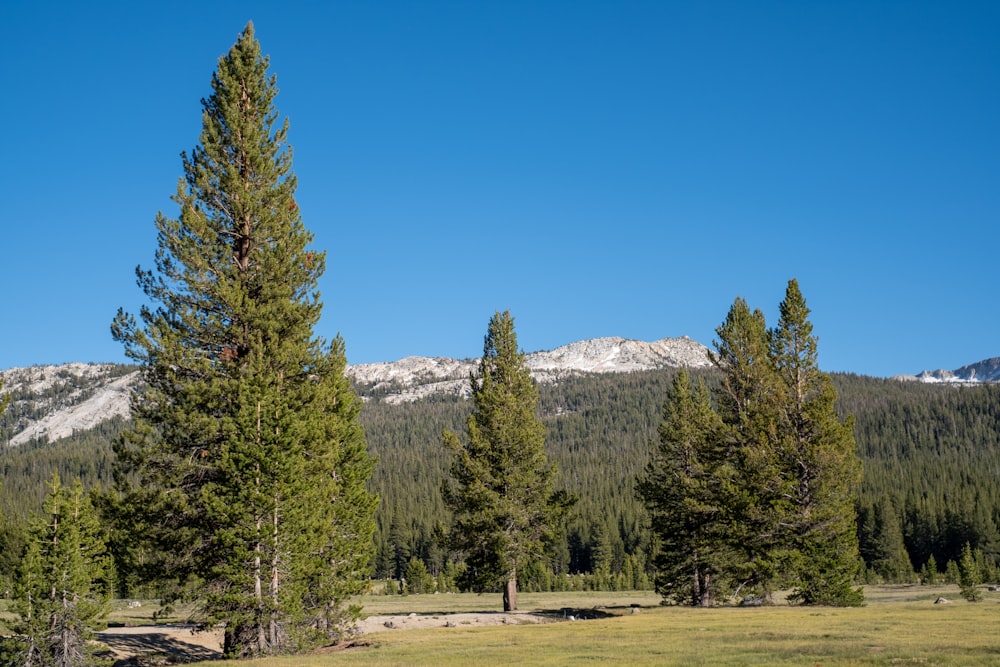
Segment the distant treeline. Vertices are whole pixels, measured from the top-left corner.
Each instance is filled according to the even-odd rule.
[[[854,375],[832,374],[840,396],[839,411],[855,416],[855,433],[865,472],[857,503],[860,546],[869,581],[912,581],[929,560],[939,572],[958,559],[966,542],[982,552],[989,568],[1000,566],[1000,484],[1000,385],[958,386],[884,380]],[[646,463],[673,370],[618,374],[581,375],[540,387],[540,413],[548,431],[547,453],[560,469],[559,484],[579,498],[562,540],[553,546],[547,574],[608,573],[629,585],[647,566],[650,548],[644,509],[634,496],[635,479]],[[462,399],[441,396],[395,406],[376,400],[366,402],[361,414],[371,452],[379,458],[371,488],[382,498],[377,517],[375,572],[378,578],[402,578],[413,558],[420,560],[433,577],[447,571],[449,558],[444,531],[449,522],[440,491],[450,460],[440,437],[445,428],[461,433],[471,405]],[[111,480],[111,442],[126,424],[116,419],[58,442],[29,444],[0,451],[0,506],[9,524],[4,534],[12,535],[24,517],[40,508],[48,477],[55,471],[66,481],[79,477],[86,486],[107,486]],[[710,383],[718,380],[712,371],[702,372]]]

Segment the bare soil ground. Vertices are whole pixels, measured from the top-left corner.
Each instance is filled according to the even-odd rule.
[[[195,632],[192,626],[184,624],[121,627],[111,627],[97,634],[98,639],[110,648],[117,665],[141,664],[135,658],[142,656],[150,658],[157,656],[168,658],[174,663],[221,658],[222,630]],[[359,622],[358,629],[361,636],[382,632],[440,627],[458,628],[482,626],[548,623],[575,618],[572,614],[546,613],[527,611],[510,612],[480,612],[470,613],[373,615]]]
[[[192,626],[181,624],[120,627],[111,627],[97,634],[97,639],[108,646],[116,660],[115,665],[141,664],[131,659],[141,656],[170,658],[170,664],[214,659],[221,657],[222,631],[194,632]]]

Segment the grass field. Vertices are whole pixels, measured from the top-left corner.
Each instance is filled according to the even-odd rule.
[[[521,608],[543,609],[604,607],[605,619],[535,625],[506,625],[381,632],[367,637],[367,646],[336,653],[268,659],[245,663],[215,662],[198,664],[215,666],[243,664],[258,667],[303,667],[425,665],[641,665],[1000,665],[1000,595],[989,592],[983,602],[972,604],[958,598],[956,587],[903,586],[867,588],[868,605],[857,609],[775,606],[771,607],[695,609],[659,606],[656,596],[640,594],[546,594],[521,596]],[[438,613],[448,611],[496,611],[499,596],[435,595],[365,599],[367,614]],[[951,604],[933,604],[938,595],[952,600]],[[646,605],[633,615],[631,604]]]
[[[364,598],[365,614],[432,617],[436,626],[426,629],[388,630],[363,636],[361,646],[340,651],[245,662],[216,661],[196,663],[203,666],[304,667],[427,665],[486,667],[492,665],[824,665],[1000,665],[1000,593],[987,593],[981,603],[967,603],[958,596],[957,587],[886,586],[866,588],[867,606],[855,609],[777,605],[769,607],[696,609],[658,606],[659,598],[651,593],[578,593],[520,594],[520,609],[558,613],[559,609],[589,610],[597,619],[529,625],[460,625],[444,628],[447,613],[498,612],[500,595],[424,595]],[[130,610],[119,604],[110,621],[129,624],[149,624],[154,605]],[[950,604],[933,604],[939,595],[950,599]]]

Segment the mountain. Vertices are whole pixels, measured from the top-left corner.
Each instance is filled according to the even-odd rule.
[[[63,365],[16,368],[1,372],[5,390],[12,395],[12,404],[0,423],[0,442],[15,446],[35,440],[55,441],[92,428],[114,416],[129,416],[129,392],[140,378],[135,367],[113,364],[72,363]],[[695,368],[709,366],[706,347],[686,337],[647,342],[611,337],[580,341],[548,351],[526,354],[527,364],[539,383],[551,383],[568,376],[584,373],[619,373],[682,366]],[[470,390],[469,379],[479,360],[458,360],[445,358],[408,357],[395,362],[350,365],[346,371],[365,400],[380,399],[389,403],[408,402],[436,394],[467,396]]]
[[[71,363],[67,364],[9,369],[1,373],[5,392],[11,395],[11,405],[0,421],[0,443],[6,441],[11,447],[35,440],[55,441],[69,436],[78,431],[87,431],[116,416],[127,416],[129,412],[129,393],[140,375],[134,367],[115,364],[95,364]]]
[[[13,396],[12,404],[0,421],[0,444],[19,445],[36,440],[54,441],[90,429],[115,416],[127,417],[129,412],[129,393],[140,377],[135,367],[117,364],[72,363],[55,366],[37,366],[0,371],[5,390]],[[566,378],[587,374],[626,373],[679,367],[704,368],[711,366],[705,346],[687,337],[669,338],[648,342],[615,337],[605,337],[574,342],[549,351],[526,353],[526,364],[540,384],[556,383]],[[476,370],[478,359],[429,358],[412,356],[392,362],[349,365],[346,371],[363,399],[395,404],[405,403],[436,395],[467,397],[470,391],[469,376]],[[898,376],[894,379],[963,384],[1000,382],[1000,356],[968,365],[954,371],[926,371],[918,375]]]
[[[954,370],[945,370],[923,371],[916,375],[898,375],[893,379],[906,380],[912,380],[929,383],[972,384],[1000,382],[1000,357],[996,357],[966,365]]]
[[[615,337],[607,337],[574,342],[551,351],[540,351],[526,354],[526,364],[538,382],[544,384],[556,382],[562,378],[583,373],[615,373],[652,370],[671,367],[697,368],[710,366],[706,347],[686,337],[667,338],[652,342],[646,342]],[[408,402],[436,394],[467,396],[470,390],[469,376],[477,367],[478,359],[457,360],[448,358],[408,357],[398,361],[348,366],[346,373],[353,380],[361,395],[368,398],[379,398],[390,403]]]

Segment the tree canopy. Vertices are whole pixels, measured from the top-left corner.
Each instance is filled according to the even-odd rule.
[[[649,462],[637,483],[637,493],[649,511],[653,531],[658,539],[656,555],[653,562],[656,569],[656,589],[674,603],[710,607],[728,584],[726,577],[734,554],[725,531],[730,528],[724,518],[727,512],[721,490],[725,453],[720,437],[722,422],[712,408],[709,392],[703,380],[692,388],[689,372],[681,370],[674,379],[663,409],[663,417]]]
[[[569,500],[565,495],[553,492],[557,470],[548,460],[544,449],[545,429],[537,414],[538,391],[519,349],[511,315],[507,312],[494,314],[490,321],[478,370],[471,378],[473,411],[466,421],[467,442],[462,443],[454,432],[445,431],[444,443],[454,454],[450,483],[444,486],[445,500],[454,514],[452,531],[453,543],[464,554],[473,585],[481,590],[503,585],[504,611],[516,609],[517,580],[519,572],[531,562],[543,559],[545,545],[553,536]]]
[[[62,485],[58,475],[52,475],[42,517],[33,521],[15,581],[13,611],[19,616],[11,625],[16,634],[10,663],[33,667],[79,667],[98,664],[89,641],[99,620],[106,612],[110,586],[110,559],[106,552],[105,537],[96,514],[78,479],[71,490]]]
[[[326,253],[313,249],[294,196],[296,185],[287,138],[288,122],[277,124],[275,77],[267,74],[269,64],[248,23],[211,78],[212,94],[203,101],[203,126],[198,146],[182,156],[183,174],[173,199],[181,211],[177,219],[158,214],[155,270],[137,269],[138,283],[152,304],[135,317],[120,311],[111,329],[130,357],[141,365],[144,386],[131,403],[135,424],[117,444],[121,498],[115,512],[130,524],[118,534],[142,536],[157,559],[144,558],[145,575],[184,580],[193,574],[205,581],[204,623],[226,622],[225,654],[244,657],[291,651],[339,635],[358,614],[344,603],[360,589],[370,561],[375,499],[365,488],[373,466],[358,419],[360,403],[346,381],[344,344],[340,337],[329,343],[312,335],[322,309],[316,285],[325,268]]]
[[[852,588],[859,564],[854,502],[861,473],[852,431],[853,421],[840,419],[835,409],[836,392],[829,377],[817,368],[817,344],[798,282],[789,281],[778,326],[768,330],[763,314],[738,297],[717,332],[719,339],[710,358],[721,373],[714,409],[703,385],[693,394],[686,373],[681,372],[669,393],[660,430],[660,439],[637,489],[650,511],[659,544],[655,562],[659,567],[657,587],[669,600],[709,605],[718,592],[750,590],[766,596],[777,586],[787,584],[794,588],[793,598],[812,604],[855,605],[862,601],[860,589]]]

